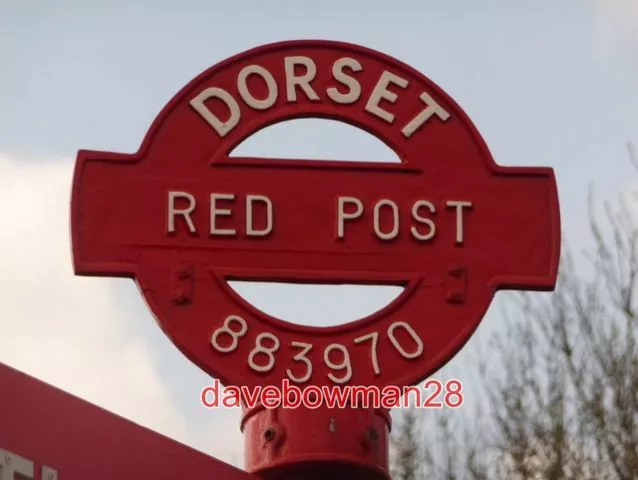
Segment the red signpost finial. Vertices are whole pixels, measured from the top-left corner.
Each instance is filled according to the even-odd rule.
[[[264,478],[275,480],[324,479],[328,476],[338,479],[342,478],[368,480],[388,480],[388,449],[391,420],[389,411],[384,409],[338,407],[310,409],[306,407],[267,409],[261,405],[244,411],[241,425],[245,441],[245,466],[248,471]]]

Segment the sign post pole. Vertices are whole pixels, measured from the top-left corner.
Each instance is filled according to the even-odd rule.
[[[338,477],[388,478],[389,405],[356,406],[351,398],[332,409],[324,397],[359,386],[383,393],[422,381],[451,359],[474,333],[498,289],[553,290],[560,251],[559,205],[553,170],[539,167],[504,167],[496,164],[482,138],[463,110],[436,84],[411,67],[387,55],[353,44],[303,39],[262,46],[227,59],[194,78],[159,113],[135,155],[80,150],[74,178],[71,217],[75,274],[134,278],[162,329],[190,360],[226,385],[255,390],[282,387],[285,382],[304,391],[305,402],[296,408],[269,407],[264,395],[246,406],[241,424],[246,440],[247,469],[269,478],[292,478],[301,470],[305,479],[317,472]],[[307,327],[273,318],[246,302],[228,284],[238,280],[250,281],[401,286],[404,292],[382,310],[349,324],[326,327]],[[237,146],[252,134],[277,122],[310,117],[338,120],[367,131],[394,150],[401,163],[357,162],[241,157],[231,155]]]
[[[283,408],[273,409],[258,406],[245,411],[241,423],[245,441],[245,470],[264,478],[294,480],[299,479],[352,478],[366,480],[386,480],[390,478],[388,471],[389,436],[391,421],[389,410],[357,407],[331,408],[324,406],[314,409],[303,407],[292,409]]]

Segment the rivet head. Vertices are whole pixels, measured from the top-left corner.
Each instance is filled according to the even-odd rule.
[[[263,436],[265,441],[270,442],[274,440],[276,436],[276,432],[274,428],[270,427],[264,431]]]
[[[178,278],[183,280],[189,278],[190,276],[190,270],[186,267],[179,267],[177,270],[177,274]]]
[[[189,295],[182,289],[181,289],[175,293],[173,298],[173,302],[177,305],[188,305],[191,303],[191,299]]]

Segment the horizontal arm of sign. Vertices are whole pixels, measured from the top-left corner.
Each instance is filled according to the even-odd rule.
[[[486,181],[471,175],[453,179],[429,178],[427,174],[405,175],[401,172],[343,171],[336,174],[334,170],[316,171],[310,176],[303,169],[238,167],[242,172],[240,177],[230,170],[205,170],[199,178],[177,179],[154,171],[147,173],[134,162],[122,170],[119,161],[107,160],[87,160],[78,175],[75,194],[83,197],[83,203],[76,202],[72,215],[77,271],[81,273],[132,274],[140,260],[140,249],[159,252],[186,249],[196,262],[223,269],[250,269],[263,278],[271,270],[305,271],[308,281],[317,280],[329,272],[341,271],[347,276],[359,272],[377,272],[380,281],[389,280],[390,272],[434,273],[441,277],[458,255],[474,257],[501,287],[516,286],[519,279],[549,287],[556,267],[551,261],[558,237],[539,234],[558,229],[558,218],[551,214],[556,203],[555,183],[547,171],[500,174]]]

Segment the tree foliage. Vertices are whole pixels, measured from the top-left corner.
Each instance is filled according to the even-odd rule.
[[[558,286],[551,295],[523,294],[517,296],[512,314],[507,315],[505,328],[493,337],[490,350],[495,353],[488,362],[498,368],[487,368],[487,364],[478,370],[486,399],[484,411],[475,416],[479,422],[475,425],[452,428],[449,422],[463,423],[455,412],[434,412],[436,419],[433,423],[431,414],[425,414],[435,433],[419,438],[417,448],[420,452],[422,479],[502,479],[523,480],[534,479],[625,480],[638,478],[638,308],[636,304],[638,275],[638,191],[619,196],[618,202],[603,204],[602,215],[596,212],[597,203],[590,198],[589,229],[593,246],[583,257],[586,261],[577,262],[568,248],[564,248]],[[397,480],[412,478],[397,476]]]

